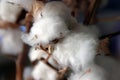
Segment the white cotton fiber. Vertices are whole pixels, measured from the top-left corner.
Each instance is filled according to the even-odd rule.
[[[44,7],[42,11],[43,16],[59,16],[65,19],[69,19],[67,18],[72,16],[71,15],[69,8],[63,3],[59,1],[55,1],[51,2],[48,2]]]
[[[77,20],[73,17],[71,16],[71,12],[67,6],[63,3],[60,1],[51,1],[53,2],[49,2],[45,4],[45,6],[41,9],[43,10],[39,9],[41,10],[38,10],[38,14],[40,15],[35,15],[36,18],[39,19],[46,17],[51,17],[55,18],[56,16],[62,18],[62,22],[63,20],[68,26],[68,27],[72,28],[75,27],[75,26],[77,22]]]
[[[37,16],[38,18],[34,23],[31,29],[29,34],[24,34],[22,37],[23,41],[28,44],[32,46],[39,43],[42,44],[40,43],[44,44],[48,44],[48,43],[56,38],[60,38],[61,34],[62,34],[63,37],[69,32],[68,29],[71,30],[76,27],[77,23],[76,19],[71,16],[70,11],[62,2],[56,1],[52,1],[54,2],[50,2],[46,3],[46,4],[43,8],[43,9],[39,11],[39,16]],[[36,37],[37,35],[37,39]]]
[[[41,60],[34,68],[32,74],[33,78],[35,79],[33,80],[58,80],[58,73],[50,67],[43,62]]]
[[[93,38],[91,35],[83,33],[70,33],[69,35],[65,37],[62,41],[57,44],[56,44],[53,54],[53,56],[59,63],[60,64],[64,66],[68,66],[72,68],[75,72],[80,70],[83,67],[85,67],[93,62],[94,58],[94,57],[96,54],[97,39]]]
[[[23,35],[22,37],[23,41],[29,44],[30,45],[34,45],[39,43],[40,44],[44,44],[42,45],[47,44],[51,41],[57,38],[59,38],[63,37],[68,34],[69,30],[68,32],[67,26],[68,27],[61,19],[62,18],[57,17],[53,18],[55,17],[47,17],[42,19],[41,19],[33,24],[33,27],[31,29],[29,34],[27,35]]]

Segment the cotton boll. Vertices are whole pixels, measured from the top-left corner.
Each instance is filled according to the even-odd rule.
[[[97,64],[104,68],[109,74],[110,75],[112,80],[120,80],[120,65],[118,61],[113,59],[113,58],[106,56],[102,56],[101,54],[100,56],[96,56],[96,60],[95,58],[96,64]]]
[[[35,80],[58,80],[58,73],[50,67],[43,62],[42,61],[40,62],[35,66],[33,70],[32,75]]]
[[[75,27],[75,26],[77,22],[78,21],[74,20],[76,19],[71,16],[71,12],[67,6],[63,3],[60,1],[54,1],[46,3],[44,7],[43,7],[41,11],[41,9],[37,12],[40,14],[35,16],[38,16],[36,17],[40,19],[44,17],[52,17],[50,16],[54,17],[57,16],[61,17],[66,24],[70,26],[67,27],[71,27],[69,28],[74,27]]]
[[[36,49],[36,47],[32,47],[30,50],[29,55],[30,61],[32,62],[36,60],[40,60],[42,58],[47,59],[48,55],[49,56],[47,52],[46,52],[41,49]],[[58,68],[59,68],[59,66],[53,58],[52,56],[48,59],[48,63],[50,63],[53,67]]]
[[[1,47],[1,49],[2,53],[6,54],[10,54],[17,55],[17,54],[22,52],[23,48],[23,43],[20,37],[21,36],[21,32],[20,31],[16,29],[14,30],[9,29],[7,30],[6,30],[2,40]]]
[[[82,69],[80,68],[86,67],[90,64],[93,63],[94,57],[96,54],[96,52],[97,40],[93,38],[93,37],[88,34],[82,33],[71,33],[63,39],[60,43],[56,44],[53,54],[53,56],[58,62],[60,64],[63,66],[67,66],[71,67],[72,70],[76,72],[80,71]]]
[[[0,16],[2,20],[9,22],[15,22],[17,20],[18,16],[22,9],[21,7],[16,4],[11,4],[10,2],[12,2],[11,0],[1,0],[0,5]],[[13,2],[13,3],[15,2],[13,0]]]
[[[87,66],[89,67],[85,69],[80,72],[71,74],[71,76],[67,79],[70,80],[111,80],[107,74],[104,70],[105,69],[103,69],[100,67],[94,64],[93,64],[89,66]]]
[[[30,33],[28,34],[24,34],[22,37],[24,42],[32,46],[38,43],[42,44],[41,43],[44,45],[44,44],[48,44],[51,41],[57,38],[60,38],[62,34],[63,38],[69,31],[68,29],[70,29],[70,30],[74,28],[77,24],[77,21],[70,15],[70,11],[69,10],[63,3],[59,2],[55,2],[57,1],[53,2],[50,2],[45,5],[41,11],[40,9],[39,16],[41,16],[40,18],[35,21],[32,28],[31,29]]]
[[[40,44],[44,44],[42,45],[47,44],[51,41],[57,38],[59,38],[63,37],[69,33],[69,30],[67,28],[68,26],[60,19],[62,18],[56,17],[48,17],[41,19],[33,24],[33,26],[30,31],[29,35],[23,38],[25,42],[26,42],[30,45],[34,45],[39,43]]]

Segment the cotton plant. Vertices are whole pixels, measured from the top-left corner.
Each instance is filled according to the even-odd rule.
[[[54,2],[49,2],[44,5],[39,11],[38,9],[38,14],[33,16],[38,16],[37,20],[34,21],[33,25],[28,34],[23,34],[22,37],[23,41],[32,47],[31,48],[29,55],[31,62],[37,61],[37,63],[33,69],[32,75],[34,79],[38,80],[42,79],[43,80],[59,80],[61,79],[57,77],[62,74],[62,77],[66,77],[67,80],[107,80],[109,79],[109,75],[104,68],[95,63],[94,59],[95,59],[97,52],[97,47],[99,42],[98,37],[98,33],[94,26],[88,26],[88,27],[78,23],[70,14],[70,10],[61,2],[60,2],[52,1]],[[51,46],[52,50],[49,49],[49,46]],[[68,74],[67,76],[65,75]]]

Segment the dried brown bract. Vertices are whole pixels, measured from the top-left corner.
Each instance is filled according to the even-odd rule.
[[[33,5],[32,12],[33,16],[35,16],[39,13],[37,12],[42,9],[45,4],[44,2],[40,1],[35,1]]]

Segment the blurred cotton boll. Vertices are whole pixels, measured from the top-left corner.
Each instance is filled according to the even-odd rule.
[[[11,4],[14,3],[14,0],[1,0],[0,5],[0,16],[2,20],[9,22],[14,22],[12,23],[16,22],[17,19],[19,14],[20,13],[22,9],[19,5],[15,4]]]
[[[32,67],[25,67],[23,74],[23,76],[24,80],[31,80],[32,76],[31,74],[32,72]]]
[[[23,48],[23,43],[20,36],[21,36],[21,32],[20,31],[16,29],[17,30],[7,29],[9,30],[5,30],[5,32],[2,38],[4,39],[2,39],[1,48],[1,52],[5,54],[10,54],[17,55],[17,54],[22,52]]]

